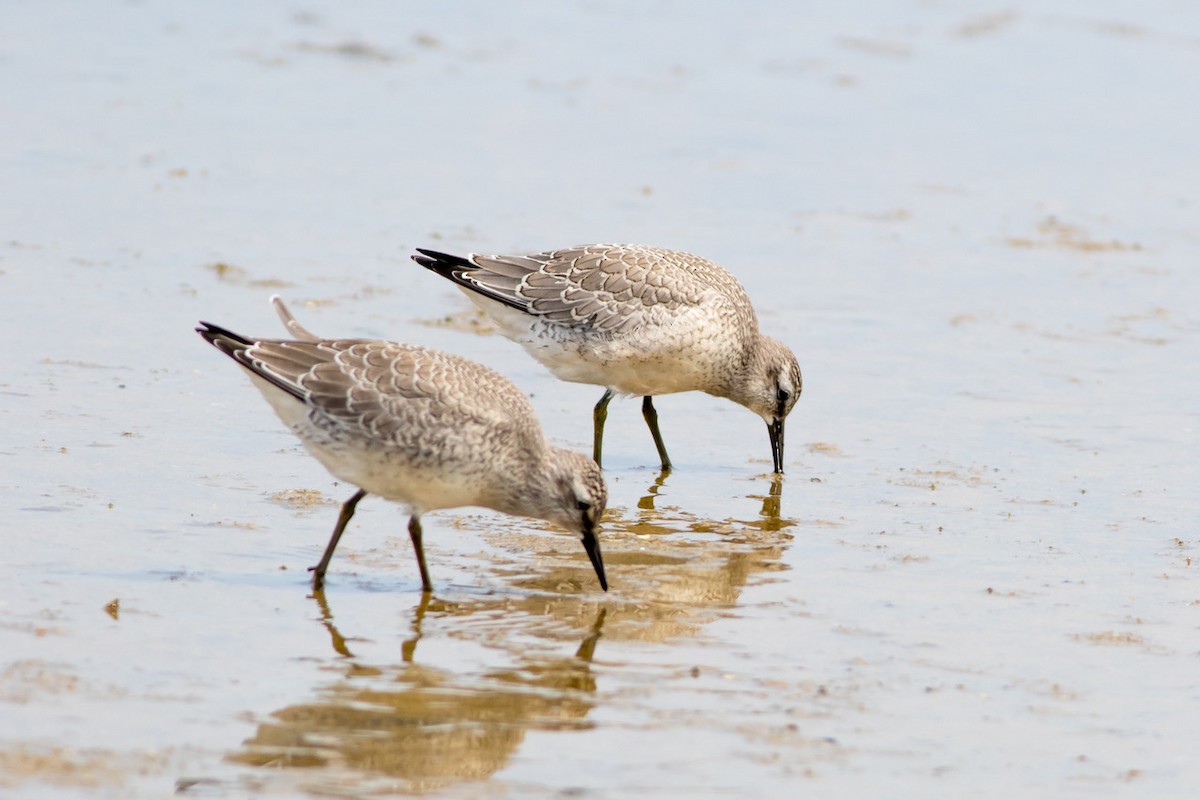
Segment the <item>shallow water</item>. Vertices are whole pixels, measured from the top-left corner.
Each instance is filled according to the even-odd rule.
[[[1200,774],[1193,753],[1200,727],[1197,453],[1200,272],[1196,271],[1199,114],[1200,11],[1168,0],[1099,11],[1090,3],[875,3],[839,9],[668,3],[238,5],[153,2],[88,7],[50,2],[9,7],[1,26],[0,301],[4,587],[0,595],[0,795],[17,797],[358,796],[421,792],[438,797],[1020,796],[1191,797]],[[348,490],[307,457],[240,373],[191,332],[197,318],[256,335],[280,331],[266,298],[279,291],[319,334],[397,338],[463,353],[503,371],[527,391],[554,441],[587,450],[597,387],[564,385],[479,321],[455,289],[407,260],[412,247],[509,252],[616,239],[696,251],[733,269],[756,300],[763,328],[797,350],[807,386],[788,427],[787,477],[773,480],[764,425],[745,409],[697,394],[656,400],[675,471],[662,477],[636,401],[611,405],[605,457],[611,500],[602,541],[613,591],[603,594],[577,541],[538,524],[470,510],[429,515],[425,542],[437,594],[424,603],[400,509],[364,501],[316,597],[306,583]]]

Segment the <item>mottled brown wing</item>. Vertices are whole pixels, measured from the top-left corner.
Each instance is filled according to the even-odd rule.
[[[325,340],[314,342],[259,340],[242,358],[254,371],[304,401],[307,405],[346,425],[357,427],[382,440],[408,439],[407,431],[429,419],[448,421],[451,426],[477,423],[492,427],[504,427],[515,417],[531,412],[527,399],[507,380],[485,367],[449,354],[412,345],[366,340]]]
[[[749,304],[740,285],[727,271],[709,261],[678,251],[631,245],[588,245],[528,255],[472,255],[466,259],[422,249],[416,261],[469,289],[530,314],[564,326],[581,326],[600,333],[619,334],[633,330],[654,314],[658,320],[675,313],[686,312],[707,301]]]

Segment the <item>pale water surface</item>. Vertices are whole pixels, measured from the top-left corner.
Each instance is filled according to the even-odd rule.
[[[1200,736],[1200,205],[1200,6],[1190,2],[546,3],[146,2],[7,3],[0,24],[0,388],[3,585],[0,589],[0,796],[25,798],[318,796],[543,797],[1194,797]],[[324,335],[386,337],[438,346],[493,365],[526,389],[554,441],[586,450],[598,388],[559,384],[514,345],[487,332],[455,289],[407,260],[413,247],[516,252],[593,241],[632,241],[696,251],[735,270],[757,302],[763,327],[799,353],[807,388],[788,426],[787,477],[772,481],[766,430],[749,411],[697,394],[657,402],[676,471],[662,479],[636,401],[611,406],[605,459],[612,498],[603,541],[613,591],[602,593],[576,540],[535,523],[471,511],[428,516],[426,544],[437,593],[423,603],[401,510],[365,501],[332,565],[326,594],[313,598],[306,581],[350,488],[335,484],[286,432],[242,374],[191,331],[201,317],[252,335],[280,332],[266,298],[283,293],[305,324]]]

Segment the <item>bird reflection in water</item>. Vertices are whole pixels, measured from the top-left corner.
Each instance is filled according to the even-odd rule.
[[[770,481],[765,495],[749,495],[750,498],[761,500],[762,504],[759,514],[760,519],[753,521],[742,521],[740,523],[759,530],[777,532],[795,523],[782,517],[782,491],[784,475],[776,473],[769,476]],[[656,502],[660,499],[668,476],[672,473],[668,470],[660,472],[637,503],[637,508],[643,512],[657,512]],[[639,514],[639,521],[645,524],[653,524],[655,514]],[[666,528],[662,532],[670,532]]]
[[[783,474],[772,474],[768,491],[765,496],[749,495],[755,499],[762,499],[762,505],[759,513],[760,519],[756,522],[750,522],[744,523],[763,531],[778,532],[794,524],[791,520],[782,519],[781,515]]]
[[[637,504],[638,509],[653,511],[655,508],[655,501],[667,478],[671,470],[663,470],[659,474],[654,482],[654,484],[647,489],[647,494],[640,498]]]
[[[377,780],[383,786],[418,792],[486,778],[504,766],[517,750],[528,730],[572,730],[588,728],[596,685],[590,664],[604,625],[606,610],[599,608],[573,656],[550,657],[522,656],[514,666],[473,675],[461,675],[416,662],[416,651],[426,614],[456,614],[454,606],[425,597],[413,612],[411,635],[402,643],[401,664],[379,667],[359,663],[349,647],[353,639],[340,634],[323,593],[313,594],[335,653],[347,661],[343,676],[321,692],[322,700],[288,706],[273,713],[229,760],[270,768],[310,768],[302,780],[306,791],[337,791],[351,782],[358,792]]]
[[[323,592],[313,595],[340,674],[312,700],[275,711],[230,759],[276,772],[254,771],[252,781],[292,781],[306,792],[330,794],[427,791],[487,778],[510,763],[530,730],[570,732],[588,728],[597,699],[592,660],[602,633],[607,642],[665,642],[697,635],[708,622],[722,617],[757,577],[786,568],[780,560],[793,537],[786,530],[797,523],[781,515],[782,476],[773,476],[733,503],[735,507],[754,504],[738,517],[709,520],[664,502],[667,474],[659,474],[636,507],[612,510],[605,518],[606,558],[620,569],[620,589],[599,608],[581,588],[586,565],[563,563],[546,537],[496,533],[501,546],[531,545],[532,561],[507,573],[511,591],[459,600],[425,597],[412,611],[396,662],[386,665],[370,664],[355,654],[357,638],[341,632]],[[453,628],[455,638],[509,654],[503,667],[457,672],[420,660],[421,643],[440,636],[442,627]],[[555,655],[565,632],[578,638],[573,654]]]
[[[629,619],[629,608],[614,605],[607,635],[615,640],[627,636],[636,621],[637,639],[658,640],[689,634],[705,623],[713,610],[737,603],[743,590],[757,573],[778,571],[786,568],[780,559],[793,537],[788,531],[797,522],[782,515],[783,475],[754,476],[756,490],[743,498],[730,498],[736,516],[710,519],[673,504],[667,488],[678,476],[662,472],[650,484],[635,506],[611,508],[605,515],[606,559],[620,576],[620,591],[638,598],[637,620]],[[516,583],[520,588],[537,588],[532,578]]]

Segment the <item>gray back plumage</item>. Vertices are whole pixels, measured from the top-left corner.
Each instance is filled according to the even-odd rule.
[[[631,332],[650,319],[661,320],[672,315],[688,313],[712,303],[725,306],[724,312],[738,318],[741,324],[757,332],[757,319],[744,289],[731,274],[711,261],[684,252],[636,245],[595,244],[525,255],[472,255],[465,259],[425,250],[415,259],[422,265],[492,299],[562,326],[585,328],[595,333],[617,335]]]
[[[338,429],[353,430],[362,441],[415,453],[437,451],[442,459],[451,458],[464,428],[476,428],[482,437],[511,440],[521,451],[540,450],[546,446],[531,406],[523,393],[504,377],[486,367],[454,355],[416,345],[360,339],[297,341],[273,339],[247,339],[210,325],[200,331],[216,347],[254,374],[308,406],[313,423],[336,437]]]

